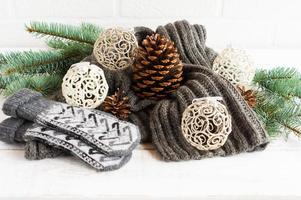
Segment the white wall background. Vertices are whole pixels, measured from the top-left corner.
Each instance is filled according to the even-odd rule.
[[[163,25],[169,22],[181,19],[186,19],[193,23],[198,23],[206,26],[208,34],[208,45],[214,48],[220,49],[226,47],[229,43],[233,46],[250,49],[270,50],[285,50],[286,54],[294,54],[299,55],[301,48],[301,0],[0,0],[0,49],[25,48],[39,48],[43,47],[43,43],[39,40],[35,39],[24,31],[24,24],[34,20],[69,23],[78,23],[85,21],[96,23],[105,27],[119,25],[129,27],[140,25],[148,26],[154,28],[158,25]],[[278,51],[278,54],[274,57],[284,56]],[[291,56],[287,60],[292,60],[291,55],[284,55],[285,56]]]

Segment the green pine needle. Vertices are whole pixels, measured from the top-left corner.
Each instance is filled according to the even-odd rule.
[[[84,23],[78,26],[61,24],[57,23],[32,22],[31,21],[30,25],[26,26],[26,30],[30,33],[31,33],[38,37],[45,37],[55,39],[59,38],[71,41],[75,41],[81,43],[87,44],[93,46],[99,34],[102,30],[101,28],[95,25],[87,23]]]
[[[62,77],[57,75],[41,74],[35,74],[37,75],[29,76],[30,75],[24,76],[23,74],[23,77],[12,82],[8,85],[6,87],[3,93],[6,96],[10,95],[14,93],[23,88],[28,88],[39,92],[43,94],[44,95],[46,95],[58,90],[60,88],[62,80]]]
[[[287,130],[301,137],[301,122],[300,118],[301,114],[301,105],[300,101],[301,93],[301,75],[295,69],[291,68],[277,68],[269,70],[261,70],[257,71],[254,77],[253,81],[259,88],[256,94],[257,104],[255,108],[255,111],[261,120],[264,124],[267,131],[271,137],[275,137],[282,134],[283,130]]]
[[[2,54],[0,54],[0,65],[6,63],[5,56]]]
[[[90,45],[72,41],[64,41],[61,39],[52,39],[45,42],[50,47],[54,49],[60,49],[65,51],[63,52],[70,52],[68,53],[76,52],[84,57],[85,57],[92,54],[93,50],[93,47]]]
[[[261,70],[257,71],[254,77],[253,82],[262,88],[268,90],[285,98],[291,99],[289,98],[296,97],[301,98],[301,75],[299,74],[298,73],[296,69],[292,68],[285,68],[279,67],[281,68],[277,68],[270,70]]]
[[[104,29],[94,24],[88,23],[82,23],[80,26],[80,28],[82,32],[82,34],[86,36],[87,40],[90,40],[88,41],[93,42],[93,47],[96,40],[97,40],[100,34],[103,30]]]
[[[53,49],[49,51],[39,51],[35,52],[31,51],[17,52],[12,52],[4,55],[6,63],[2,64],[0,68],[0,72],[2,76],[7,76],[15,73],[22,74],[31,73],[29,74],[42,73],[49,72],[50,73],[54,71],[60,70],[63,72],[67,70],[67,69],[73,61],[78,61],[84,57],[77,52],[66,52],[59,50],[54,51]]]
[[[33,22],[26,26],[27,31],[40,38],[46,38],[46,44],[52,49],[47,51],[39,51],[35,52],[31,51],[19,52],[13,52],[4,54],[0,54],[0,89],[2,90],[2,94],[9,95],[22,88],[30,88],[41,92],[46,95],[60,88],[62,78],[71,65],[80,61],[86,57],[92,54],[94,44],[102,30],[99,26],[88,23],[83,23],[77,26],[55,23]]]
[[[5,89],[6,86],[12,82],[21,78],[23,78],[21,77],[25,75],[19,74],[11,74],[13,75],[5,76],[0,76],[0,89]]]
[[[269,70],[263,70],[261,69],[256,71],[256,73],[253,80],[255,82],[266,82],[270,80],[285,79],[289,79],[298,77],[298,75],[296,69],[292,68],[279,67]]]
[[[301,137],[301,119],[299,118],[291,118],[293,119],[286,120],[282,122],[280,122],[283,127],[289,131],[295,134],[296,136]]]

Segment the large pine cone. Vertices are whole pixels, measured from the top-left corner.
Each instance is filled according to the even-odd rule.
[[[148,36],[143,40],[141,45],[138,50],[138,54],[133,67],[133,82],[132,86],[137,95],[142,98],[147,98],[157,100],[164,98],[168,95],[174,92],[180,85],[183,78],[183,65],[174,43],[165,37],[158,34],[153,34]]]

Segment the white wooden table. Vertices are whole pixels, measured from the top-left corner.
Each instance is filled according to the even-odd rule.
[[[29,161],[24,158],[24,153],[21,146],[10,146],[0,143],[0,199],[28,199],[32,200],[39,199],[81,199],[85,200],[94,199],[145,199],[161,199],[165,198],[176,199],[187,199],[186,197],[216,200],[233,199],[274,199],[301,199],[300,181],[301,177],[301,152],[300,141],[292,141],[286,142],[273,142],[265,151],[248,154],[243,154],[227,158],[215,158],[198,161],[171,163],[161,162],[153,149],[143,146],[134,151],[133,157],[129,163],[119,170],[105,173],[96,172],[72,157],[66,157],[36,161]]]
[[[65,199],[79,200],[120,199],[138,200],[151,199],[190,199],[199,199],[222,200],[226,199],[245,200],[261,200],[265,199],[280,200],[301,199],[301,190],[300,186],[301,174],[301,141],[291,136],[287,141],[281,140],[273,141],[264,152],[249,153],[223,158],[212,158],[199,161],[173,162],[168,163],[161,161],[151,146],[141,146],[133,152],[133,156],[129,163],[119,170],[103,173],[96,172],[72,157],[65,157],[35,161],[25,160],[22,146],[8,145],[0,142],[0,199],[12,200],[17,199],[23,200],[52,199],[56,200]],[[265,51],[253,51],[252,54],[256,56],[258,63],[269,63],[266,59],[271,58],[277,64],[287,63],[291,65],[293,57],[300,55],[293,51],[289,53]],[[6,117],[1,113],[0,121]]]

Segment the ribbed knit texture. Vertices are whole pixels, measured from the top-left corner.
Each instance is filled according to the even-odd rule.
[[[151,114],[150,121],[152,140],[156,148],[164,160],[175,161],[194,159],[201,159],[206,157],[219,156],[225,156],[237,154],[243,152],[249,152],[264,149],[268,143],[268,137],[266,133],[252,109],[247,104],[240,94],[232,84],[215,73],[209,68],[198,65],[188,65],[184,65],[185,82],[169,100],[162,100],[155,106]],[[229,136],[225,145],[218,149],[211,151],[202,151],[198,150],[189,144],[182,135],[181,126],[181,122],[182,114],[187,107],[191,104],[194,98],[206,97],[207,96],[221,96],[232,118],[232,132]]]
[[[17,92],[9,97],[4,103],[2,109],[4,113],[5,114],[12,117],[26,119],[26,120],[34,122],[36,119],[37,115],[47,110],[53,105],[53,101],[49,101],[44,98],[43,97],[41,93],[28,89],[22,89]]]
[[[16,118],[7,118],[0,123],[0,140],[7,143],[24,143],[24,137],[23,139],[24,133],[25,132],[19,131],[24,124],[25,122],[25,120]]]
[[[33,123],[19,118],[8,118],[6,119],[0,123],[0,140],[9,143],[25,143],[25,156],[27,159],[34,160],[39,160],[47,158],[52,158],[67,154],[67,152],[44,143],[40,141],[25,141],[24,139],[24,135],[27,129],[31,127]]]
[[[214,60],[217,55],[217,53],[205,45],[206,39],[206,30],[204,26],[198,24],[194,25],[189,24],[185,19],[181,21],[177,21],[173,23],[170,23],[164,26],[159,26],[156,31],[157,33],[161,34],[170,39],[174,42],[177,48],[181,58],[184,63],[201,65],[206,67],[211,68]]]
[[[30,140],[32,141],[27,141],[25,145],[25,158],[29,160],[41,160],[47,158],[55,158],[64,155],[70,155],[70,153],[61,149],[55,147],[47,144],[44,142],[39,141],[35,140]]]

